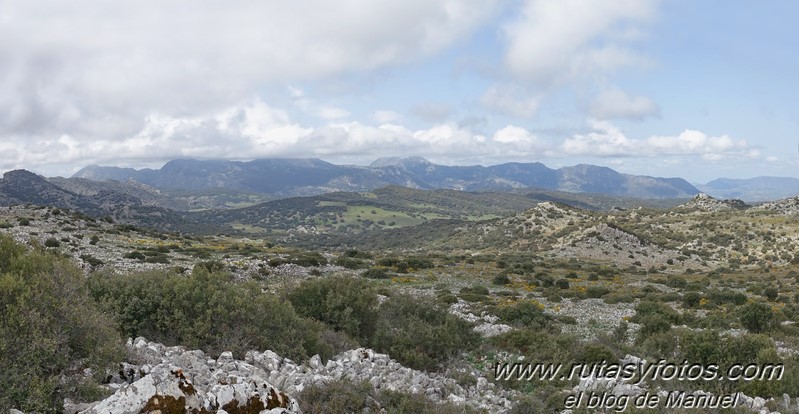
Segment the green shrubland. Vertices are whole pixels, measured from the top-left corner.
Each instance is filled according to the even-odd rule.
[[[121,359],[124,351],[121,339],[109,318],[97,308],[89,296],[82,272],[66,259],[37,248],[29,250],[0,234],[0,341],[0,412],[14,408],[29,412],[61,412],[64,397],[81,400],[99,398],[105,392],[97,386],[108,369]]]
[[[334,350],[322,337],[325,327],[318,322],[299,316],[289,303],[273,295],[262,293],[260,286],[253,282],[235,282],[230,274],[224,271],[209,271],[206,266],[196,266],[190,276],[166,270],[124,275],[108,273],[94,273],[89,280],[90,293],[102,307],[113,315],[119,330],[127,337],[143,336],[151,340],[170,345],[181,345],[215,354],[225,351],[231,351],[240,358],[249,350],[272,350],[283,356],[298,360],[317,354],[328,359]]]

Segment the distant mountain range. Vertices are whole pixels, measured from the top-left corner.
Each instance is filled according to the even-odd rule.
[[[455,230],[468,224],[498,219],[534,208],[541,202],[556,205],[567,205],[585,210],[617,212],[633,208],[670,208],[679,205],[678,211],[724,212],[751,208],[787,214],[799,212],[799,196],[753,207],[738,200],[715,200],[680,178],[661,178],[621,174],[609,168],[587,165],[551,169],[539,163],[510,163],[493,166],[442,166],[417,158],[382,158],[365,167],[335,165],[316,159],[292,160],[259,160],[248,162],[180,160],[172,161],[160,169],[139,170],[108,167],[87,167],[71,178],[46,178],[24,170],[7,171],[0,180],[0,206],[28,204],[74,210],[98,218],[109,218],[119,223],[172,231],[213,234],[252,234],[293,245],[351,246],[355,243],[376,244],[373,238],[395,233],[422,240],[431,228]],[[742,198],[746,200],[778,193],[789,197],[799,180],[763,177],[750,180],[716,180],[701,187],[710,193],[726,192],[721,198]]]
[[[420,157],[404,158],[382,158],[365,167],[337,165],[317,159],[260,159],[248,162],[215,160],[172,160],[159,169],[135,169],[112,167],[88,166],[77,172],[72,178],[84,178],[97,181],[114,180],[123,182],[131,180],[159,189],[195,191],[219,188],[254,193],[283,196],[313,195],[338,191],[366,191],[391,185],[420,189],[450,189],[470,191],[504,191],[521,188],[536,188],[549,190],[605,194],[649,199],[688,198],[698,194],[699,190],[682,178],[661,178],[623,174],[609,168],[590,165],[582,165],[552,169],[540,163],[508,163],[491,166],[449,166],[434,164]]]
[[[795,196],[799,195],[799,179],[786,177],[758,177],[749,179],[732,179],[722,178],[711,181],[704,185],[698,185],[697,188],[704,192],[717,198],[732,199],[740,199],[749,202],[756,202],[771,201]]]

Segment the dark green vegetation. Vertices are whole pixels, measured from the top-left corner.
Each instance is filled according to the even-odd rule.
[[[450,314],[438,304],[430,300],[415,298],[405,294],[395,293],[379,306],[375,288],[366,279],[338,277],[305,281],[286,294],[299,314],[321,321],[334,329],[357,339],[361,344],[371,347],[379,352],[387,353],[404,365],[421,370],[439,370],[460,352],[472,349],[478,343],[478,337],[472,330],[472,325]]]
[[[328,359],[334,351],[322,338],[323,326],[298,316],[290,305],[274,296],[263,294],[256,283],[235,283],[229,273],[221,271],[210,272],[203,266],[196,266],[191,276],[165,271],[158,271],[129,275],[94,273],[89,281],[91,295],[102,307],[113,314],[120,330],[127,337],[144,336],[152,340],[172,345],[180,344],[214,354],[232,350],[239,359],[250,349],[270,349],[289,358],[303,360],[317,353]]]
[[[243,233],[267,234],[278,237],[301,226],[316,228],[329,237],[357,234],[384,229],[399,228],[418,225],[436,219],[476,220],[492,218],[533,207],[535,201],[523,195],[500,193],[469,193],[451,190],[422,191],[400,187],[387,187],[364,193],[338,192],[309,197],[297,197],[284,199],[235,210],[200,212],[188,217],[193,221],[212,224],[223,227],[229,226]]]
[[[89,297],[82,272],[66,259],[40,249],[28,250],[23,246],[14,243],[4,235],[0,236],[0,349],[0,410],[5,411],[10,408],[42,412],[60,412],[64,397],[88,400],[96,399],[105,393],[97,386],[105,375],[105,371],[123,358],[123,349],[120,337],[114,330],[112,322],[102,313]],[[82,376],[83,369],[91,369],[94,375]]]
[[[388,354],[405,365],[419,370],[431,370],[442,369],[446,363],[461,353],[471,351],[478,342],[478,336],[471,330],[472,325],[448,313],[439,306],[429,301],[417,299],[405,294],[391,296],[380,308],[377,331],[372,342],[375,349]]]

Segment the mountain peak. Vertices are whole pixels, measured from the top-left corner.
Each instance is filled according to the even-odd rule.
[[[373,168],[392,167],[403,167],[425,165],[431,165],[432,163],[424,158],[420,156],[413,156],[411,157],[383,157],[379,158],[369,165],[369,166]]]
[[[3,180],[32,180],[39,179],[44,180],[44,178],[34,173],[27,170],[21,169],[9,171],[3,174]]]

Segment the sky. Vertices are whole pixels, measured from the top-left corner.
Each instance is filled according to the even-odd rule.
[[[720,177],[799,176],[799,52],[799,37],[795,32],[799,3],[791,0],[748,1],[738,0],[415,0],[261,1],[239,0],[140,0],[135,2],[28,0],[0,0],[0,171],[23,168],[48,176],[69,176],[88,164],[157,168],[175,158],[251,160],[257,158],[319,158],[333,163],[367,165],[381,156],[420,156],[445,165],[491,165],[506,162],[541,162],[553,168],[584,163],[607,166],[625,173],[684,178],[699,184]]]

